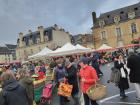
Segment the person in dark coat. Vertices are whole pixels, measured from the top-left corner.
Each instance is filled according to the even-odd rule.
[[[29,102],[29,105],[33,105],[33,94],[34,96],[33,91],[34,93],[33,81],[31,77],[29,75],[28,71],[23,69],[20,69],[19,71],[18,69],[17,76],[20,86],[21,84],[26,90]]]
[[[133,82],[136,90],[137,98],[135,99],[140,100],[140,56],[136,54],[135,54],[133,50],[130,50],[129,52],[128,50],[129,56],[127,60],[127,66],[130,70],[129,79],[130,77],[130,81],[132,84]]]
[[[0,94],[0,105],[29,105],[28,99],[27,96],[26,89],[19,84],[18,83],[15,78],[13,74],[12,75],[11,71],[7,71],[5,72],[1,75],[2,83],[2,92]]]
[[[65,63],[67,74],[66,78],[69,84],[72,85],[73,85],[72,93],[72,97],[74,101],[74,105],[80,105],[78,95],[79,90],[78,85],[77,72],[77,71],[74,65],[71,65],[73,64],[69,61],[66,61]]]
[[[94,53],[92,59],[91,60],[93,69],[94,67],[97,73],[98,77],[103,76],[103,74],[100,69],[99,64],[99,55],[96,53]]]
[[[129,88],[128,80],[127,77],[128,73],[124,65],[125,65],[122,55],[118,55],[115,59],[114,64],[114,68],[118,69],[121,73],[120,78],[120,80],[119,80],[117,85],[120,90],[120,98],[123,99],[127,97],[125,94],[125,90]]]
[[[59,87],[60,83],[64,82],[65,80],[66,72],[65,68],[62,63],[63,62],[57,62],[57,64],[56,68],[54,68],[55,81],[58,87]],[[66,105],[66,104],[69,100],[66,98],[68,97],[60,96],[60,102],[59,100],[60,104],[61,105]]]

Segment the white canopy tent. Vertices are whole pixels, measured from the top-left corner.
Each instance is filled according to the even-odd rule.
[[[87,47],[82,46],[79,44],[78,43],[75,47],[79,49],[88,50],[92,50],[89,48],[85,48]]]
[[[66,44],[60,48],[59,48],[48,55],[53,56],[58,56],[69,55],[74,54],[88,52],[92,50],[88,48],[86,48],[84,47],[79,45],[75,46],[70,43],[68,43]]]
[[[39,57],[46,55],[45,56],[52,52],[53,51],[48,48],[46,47],[39,52],[38,53],[28,57],[29,59]]]
[[[78,49],[84,50],[80,52],[85,52],[86,53],[94,51],[93,49],[89,48],[87,48],[79,44],[78,43],[75,47]]]
[[[77,48],[70,43],[66,43],[65,45],[60,48],[57,49],[53,52],[51,53],[56,53],[68,51],[75,50]]]
[[[113,48],[105,44],[101,45],[97,50],[98,51],[110,50],[114,49]]]

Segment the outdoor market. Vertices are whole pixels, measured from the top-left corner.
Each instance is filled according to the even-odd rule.
[[[51,105],[53,96],[54,95],[58,94],[58,89],[57,84],[55,80],[56,77],[54,76],[56,75],[54,70],[55,70],[57,64],[62,63],[60,64],[66,65],[65,63],[68,61],[70,61],[77,69],[79,72],[78,62],[84,57],[88,57],[86,58],[90,59],[93,57],[99,56],[99,64],[101,65],[106,64],[112,62],[114,58],[118,53],[123,55],[126,56],[128,55],[128,50],[131,49],[135,49],[135,51],[138,51],[139,49],[140,44],[133,44],[125,46],[122,46],[118,48],[112,48],[112,47],[105,44],[104,44],[97,49],[95,49],[87,48],[78,44],[76,45],[75,46],[70,43],[68,43],[66,44],[60,48],[56,49],[57,50],[53,51],[46,47],[41,51],[38,53],[28,57],[28,61],[24,61],[20,62],[20,61],[15,62],[15,61],[7,63],[1,63],[0,68],[0,75],[7,70],[12,70],[16,76],[21,67],[22,68],[26,70],[30,73],[30,77],[32,78],[34,87],[34,104],[37,103],[35,104],[43,103],[43,104],[47,102]],[[64,89],[68,96],[68,98],[71,94],[72,88],[73,87],[66,89]],[[96,54],[96,56],[92,56],[95,54]],[[64,94],[66,93],[61,93],[61,92],[59,93]],[[90,65],[91,65],[90,61],[89,64]],[[47,90],[44,89],[47,88]],[[65,87],[66,88],[67,88],[67,86]],[[45,93],[47,94],[42,94]]]

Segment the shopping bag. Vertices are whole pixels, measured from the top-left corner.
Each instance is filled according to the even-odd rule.
[[[81,105],[84,105],[84,99],[83,92],[80,97],[80,101]]]
[[[105,97],[107,93],[107,87],[103,85],[99,84],[95,84],[97,85],[92,85],[87,91],[87,95],[88,95],[90,99],[95,100],[99,100]]]
[[[60,83],[59,86],[58,91],[58,95],[68,97],[72,96],[71,95],[73,86],[68,84],[69,83]]]
[[[36,105],[36,103],[37,102],[33,101],[33,105]]]

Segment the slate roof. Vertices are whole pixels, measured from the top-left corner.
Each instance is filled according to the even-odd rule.
[[[13,50],[16,49],[17,45],[7,44],[6,45],[8,48],[9,49]]]
[[[11,54],[13,50],[15,50],[17,46],[15,45],[9,44],[5,44],[5,46],[0,46],[0,54]]]
[[[83,42],[82,37],[86,36],[84,37],[86,37],[86,42],[92,42],[93,40],[92,36],[93,37],[91,34],[87,34],[83,35],[84,34],[77,34],[79,35],[75,35],[73,36],[74,42],[74,44],[82,44]]]
[[[10,50],[6,47],[0,47],[0,54],[4,54],[7,53],[5,54],[10,53]]]
[[[32,39],[34,44],[38,43],[37,42],[37,38],[41,37],[40,36],[40,35],[39,31],[35,31],[35,32],[30,33],[23,36],[23,40],[25,43],[27,47],[29,44],[29,40]],[[44,35],[47,35],[49,39],[49,41],[52,40],[52,30],[56,30],[55,29],[54,27],[47,27],[49,28],[44,28]],[[19,43],[19,37],[17,40],[17,43]],[[45,34],[46,33],[48,34]]]
[[[120,22],[121,22],[129,20],[128,16],[128,12],[130,11],[134,11],[136,16],[135,17],[135,18],[139,18],[140,16],[140,1],[139,3],[125,7],[118,9],[108,12],[102,14],[97,18],[97,22],[95,23],[94,24],[94,28],[100,27],[99,26],[99,20],[102,19],[105,21],[105,25],[109,25],[114,23],[114,16],[119,15],[120,17]]]

